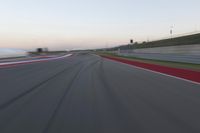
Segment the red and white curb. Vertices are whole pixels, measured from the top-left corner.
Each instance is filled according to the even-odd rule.
[[[66,55],[57,57],[45,58],[41,59],[27,60],[21,61],[7,62],[0,63],[0,68],[14,66],[23,64],[27,64],[39,62],[49,61],[53,60],[62,59],[70,56],[73,54],[68,54]]]
[[[200,84],[200,72],[196,71],[188,70],[179,68],[175,68],[164,66],[153,64],[146,63],[135,61],[119,58],[115,57],[103,56],[102,57],[112,60],[120,62],[126,64],[131,65],[138,68],[149,71],[156,73],[157,73],[167,76],[173,77],[179,79],[180,79],[191,82],[196,84]]]

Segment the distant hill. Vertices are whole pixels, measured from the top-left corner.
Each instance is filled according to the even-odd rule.
[[[150,42],[146,42],[133,44],[124,45],[108,49],[111,50],[115,50],[122,49],[120,50],[136,49],[146,48],[161,47],[170,46],[185,45],[200,44],[200,33],[199,33],[197,34],[196,34],[184,36],[173,38],[161,40],[154,41]]]

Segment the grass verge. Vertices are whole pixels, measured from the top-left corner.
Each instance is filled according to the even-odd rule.
[[[164,66],[166,66],[174,68],[180,68],[189,70],[198,71],[200,72],[200,64],[184,63],[169,61],[157,60],[147,59],[127,56],[121,56],[116,54],[110,53],[104,53],[100,52],[102,53],[97,53],[98,55],[102,55],[106,56],[115,57],[122,58],[135,61],[142,62],[146,63],[159,65]]]

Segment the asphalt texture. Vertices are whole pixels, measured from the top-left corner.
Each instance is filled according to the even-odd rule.
[[[200,64],[200,55],[191,55],[175,54],[167,54],[151,53],[121,53],[118,55],[126,56],[130,56],[139,58],[148,59],[158,60],[165,61],[171,61],[176,62],[185,63]]]
[[[188,82],[178,79],[158,74],[133,67],[128,65],[102,58],[98,56],[89,54],[75,54],[73,56],[53,61],[36,63],[0,69],[0,133],[200,133],[200,85]]]

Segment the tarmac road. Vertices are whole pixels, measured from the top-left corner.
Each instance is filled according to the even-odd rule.
[[[87,54],[77,54],[70,57],[53,61],[30,64],[0,69],[0,133],[200,133],[200,85],[188,82],[178,79],[158,74],[140,69],[124,64],[116,62],[93,55]]]

